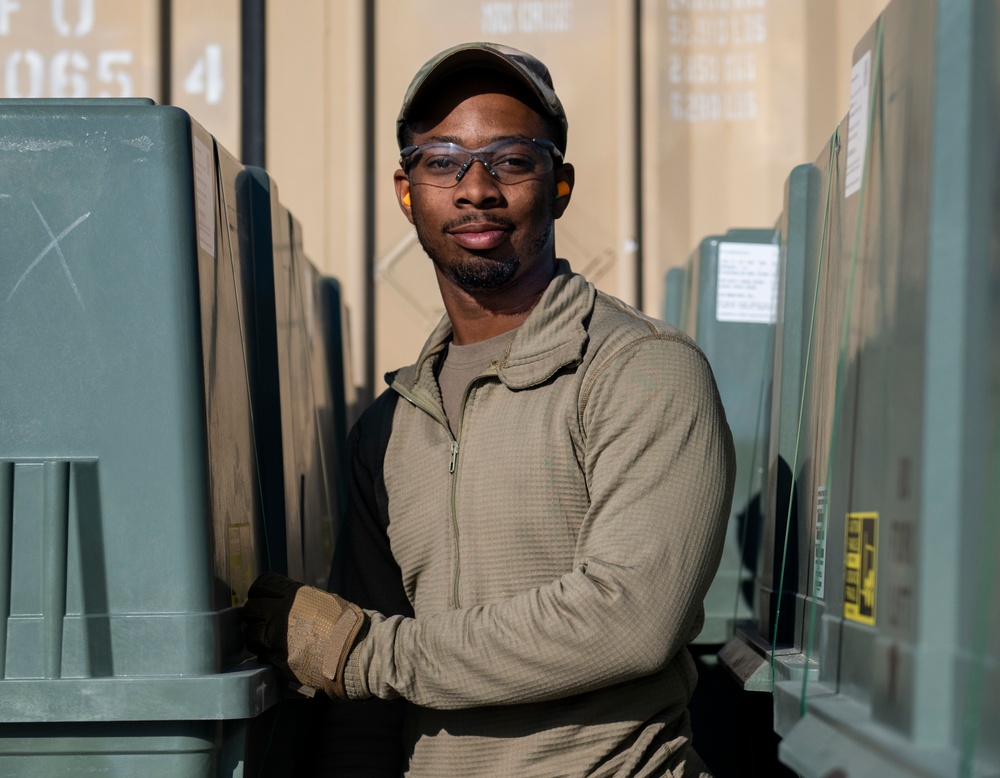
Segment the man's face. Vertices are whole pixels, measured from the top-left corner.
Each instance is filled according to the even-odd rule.
[[[401,208],[415,227],[422,247],[433,261],[440,279],[470,293],[530,289],[546,284],[554,270],[553,220],[563,212],[567,198],[556,199],[556,179],[573,177],[570,165],[509,186],[496,180],[479,160],[473,162],[455,186],[448,188],[420,183],[411,183],[403,171],[396,171],[396,190],[400,199],[409,192],[411,204]],[[439,142],[452,142],[473,150],[504,138],[549,138],[547,123],[518,90],[503,79],[486,76],[448,80],[433,99],[428,101],[411,143],[417,145]]]

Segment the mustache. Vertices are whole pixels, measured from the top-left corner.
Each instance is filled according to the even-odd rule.
[[[502,216],[485,212],[471,212],[446,222],[442,226],[442,231],[447,232],[452,229],[473,223],[487,223],[512,230],[515,226],[513,221]]]

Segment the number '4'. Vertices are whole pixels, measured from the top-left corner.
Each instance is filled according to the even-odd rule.
[[[222,53],[221,46],[217,44],[211,44],[205,47],[203,56],[200,57],[186,77],[184,83],[184,89],[186,93],[194,95],[203,94],[208,104],[217,104],[221,100],[224,84],[222,72]]]

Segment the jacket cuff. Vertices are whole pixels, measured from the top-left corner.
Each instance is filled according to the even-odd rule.
[[[347,699],[354,700],[362,700],[370,698],[372,695],[365,685],[360,662],[360,648],[365,641],[359,641],[350,652],[344,670],[344,685]]]

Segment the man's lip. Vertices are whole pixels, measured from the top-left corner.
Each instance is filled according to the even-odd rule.
[[[449,233],[453,234],[476,233],[498,231],[506,231],[510,229],[503,225],[498,224],[494,222],[473,222],[475,223],[464,224],[448,229]]]
[[[488,231],[453,233],[452,238],[460,247],[473,251],[486,251],[499,247],[506,239],[507,235],[506,231],[498,229]]]
[[[497,224],[484,222],[461,225],[448,231],[454,241],[464,248],[470,250],[489,250],[497,247],[507,238],[508,228]]]

